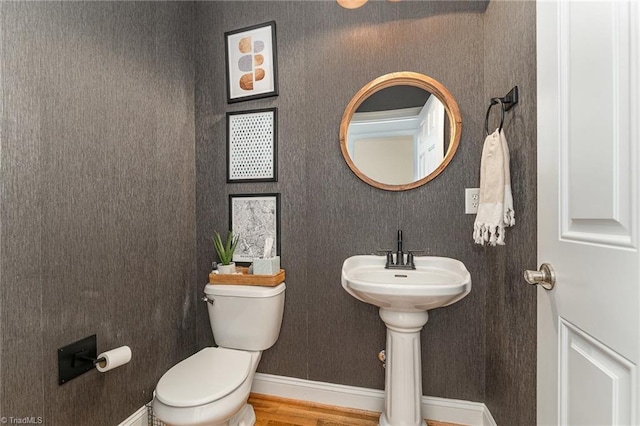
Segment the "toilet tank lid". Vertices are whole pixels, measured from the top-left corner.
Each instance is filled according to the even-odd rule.
[[[263,298],[272,297],[281,294],[286,287],[284,282],[274,287],[243,285],[219,285],[207,284],[204,290],[205,294],[215,296],[230,296],[252,298]]]
[[[228,395],[240,386],[248,376],[251,368],[251,356],[249,352],[223,348],[215,348],[209,347],[202,350],[177,364],[163,375],[156,386],[156,398],[166,405],[177,407],[192,407],[207,404],[222,398]]]

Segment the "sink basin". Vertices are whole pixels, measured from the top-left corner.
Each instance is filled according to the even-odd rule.
[[[364,255],[356,255],[345,260],[342,267],[342,286],[350,294],[358,300],[383,308],[407,312],[428,310],[449,305],[458,301],[467,295],[471,289],[471,276],[462,262],[451,258],[428,256],[416,256],[414,259],[416,270],[392,269],[385,269],[386,256]]]
[[[471,291],[471,279],[468,271],[462,262],[451,258],[427,256],[414,256],[415,269],[385,269],[386,256],[364,255],[356,255],[345,260],[342,267],[342,286],[350,294],[358,300],[380,307],[379,314],[387,328],[385,371],[385,408],[380,417],[379,426],[427,426],[423,419],[420,402],[422,397],[422,378],[420,332],[428,320],[428,310],[449,305],[465,297]],[[398,239],[401,245],[401,230]]]

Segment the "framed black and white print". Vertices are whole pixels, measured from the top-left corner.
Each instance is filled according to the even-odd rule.
[[[239,238],[233,257],[233,262],[246,263],[251,262],[256,258],[262,256],[266,238],[273,237],[275,252],[271,255],[280,255],[280,193],[265,193],[263,194],[229,194],[229,208],[230,216],[229,221],[232,232]]]
[[[277,182],[277,108],[269,108],[250,111],[236,112],[227,112],[227,182]]]
[[[274,20],[266,23],[231,31],[225,33],[225,45],[227,88],[227,102],[231,103],[274,96],[278,96],[276,26]]]

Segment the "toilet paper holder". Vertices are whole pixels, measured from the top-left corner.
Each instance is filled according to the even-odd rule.
[[[95,334],[58,349],[58,379],[59,385],[66,383],[82,374],[95,368],[96,362],[101,362],[97,358],[97,337]]]
[[[86,362],[92,362],[94,366],[97,364],[106,362],[106,358],[105,357],[97,358],[90,356],[91,355],[88,351],[83,352],[74,354],[74,363],[76,364]]]
[[[98,357],[97,352],[97,337],[95,334],[58,349],[58,383],[61,385],[93,369],[97,366],[104,368],[108,362],[107,358],[103,356]]]

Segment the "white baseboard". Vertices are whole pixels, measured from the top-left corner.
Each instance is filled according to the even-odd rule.
[[[496,422],[490,412],[486,406],[485,405],[484,416],[484,425],[497,426]]]
[[[260,373],[256,373],[251,392],[330,405],[370,411],[383,411],[384,405],[384,391],[301,379]],[[497,426],[485,404],[476,402],[422,396],[422,409],[423,417],[432,420],[462,424],[472,426]]]
[[[148,419],[147,408],[148,407],[144,406],[139,409],[133,414],[118,425],[119,426],[148,426]]]
[[[254,379],[251,391],[255,393],[342,407],[381,412],[384,408],[384,391],[372,389],[328,383],[260,373],[256,373]],[[477,402],[422,396],[422,409],[423,417],[432,420],[454,423],[472,426],[497,426],[495,421],[485,404]],[[143,406],[123,422],[118,426],[147,426],[147,407]]]

